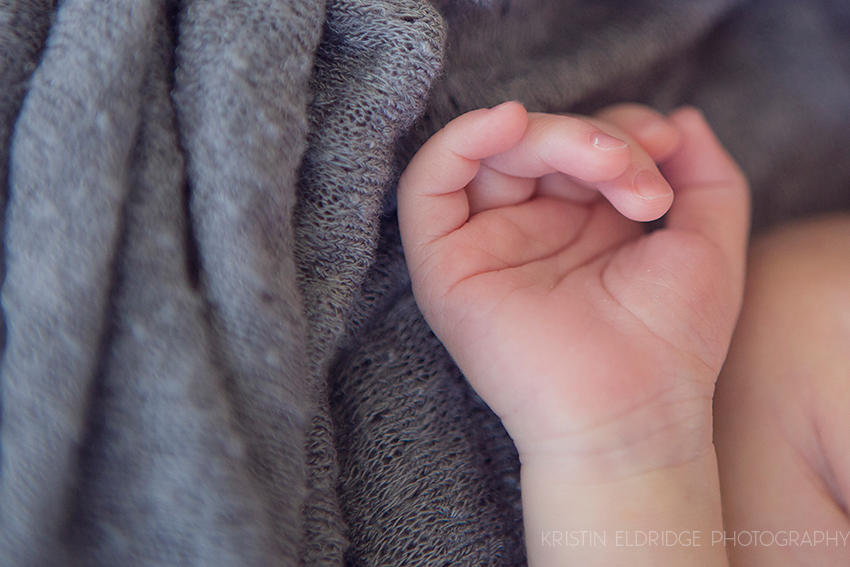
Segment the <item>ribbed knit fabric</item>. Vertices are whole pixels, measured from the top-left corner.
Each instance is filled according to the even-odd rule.
[[[93,566],[408,565],[522,565],[524,554],[517,457],[512,442],[430,332],[411,297],[395,217],[395,184],[407,161],[424,141],[455,115],[515,98],[531,110],[591,112],[613,102],[635,99],[666,111],[686,102],[699,105],[752,180],[756,230],[809,213],[850,208],[850,12],[843,2],[791,0],[250,0],[0,0],[0,181],[4,206],[2,313],[6,333],[0,372],[0,565],[14,567]]]

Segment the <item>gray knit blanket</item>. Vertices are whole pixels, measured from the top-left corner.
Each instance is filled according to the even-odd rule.
[[[826,0],[0,0],[0,185],[3,189],[2,360],[0,372],[0,566],[52,566],[519,565],[525,563],[516,452],[498,420],[472,391],[423,320],[411,296],[395,218],[394,185],[406,162],[426,138],[459,113],[515,98],[531,110],[588,112],[621,100],[641,101],[665,111],[684,103],[698,104],[753,181],[755,231],[798,216],[850,208],[850,4]]]

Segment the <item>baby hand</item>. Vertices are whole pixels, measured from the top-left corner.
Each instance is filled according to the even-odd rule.
[[[399,220],[414,293],[424,316],[476,390],[502,420],[524,460],[554,460],[577,480],[611,478],[633,475],[693,459],[711,445],[711,405],[715,380],[725,356],[741,301],[749,206],[746,181],[697,111],[683,108],[667,118],[638,105],[617,106],[593,118],[529,114],[516,102],[461,115],[434,136],[415,155],[399,182]],[[658,218],[666,212],[665,227],[648,234],[639,222]]]

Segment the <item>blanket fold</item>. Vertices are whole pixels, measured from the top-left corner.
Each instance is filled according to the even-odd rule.
[[[294,261],[292,217],[297,169],[305,147],[307,88],[323,16],[321,3],[280,0],[241,4],[219,0],[186,1],[180,19],[174,97],[178,112],[178,122],[186,153],[193,237],[197,240],[201,286],[209,305],[212,343],[223,371],[236,427],[245,446],[245,458],[275,546],[277,559],[285,564],[296,560],[302,530],[301,511],[305,495],[305,431],[314,411],[305,376],[305,326]]]
[[[39,68],[35,70],[13,135],[9,158],[9,199],[6,214],[6,275],[1,295],[7,331],[2,368],[2,474],[0,484],[0,548],[11,564],[53,564],[64,556],[55,545],[68,518],[67,502],[77,478],[76,453],[82,441],[90,390],[103,352],[115,248],[120,235],[121,213],[128,186],[128,164],[138,124],[142,79],[152,40],[150,31],[154,10],[150,2],[65,1],[51,29]],[[90,56],[90,41],[103,47],[96,57]]]
[[[84,565],[177,565],[183,563],[210,565],[271,565],[277,555],[264,513],[264,503],[252,486],[244,438],[233,431],[233,417],[220,360],[210,340],[208,308],[197,289],[188,262],[185,164],[174,126],[177,121],[170,97],[173,50],[165,11],[158,12],[154,26],[157,42],[148,62],[136,144],[132,154],[128,195],[124,205],[124,229],[112,292],[112,313],[108,352],[95,386],[89,434],[81,459],[81,479],[69,528],[71,548]]]

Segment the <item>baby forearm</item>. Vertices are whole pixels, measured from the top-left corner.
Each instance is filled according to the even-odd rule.
[[[596,484],[573,484],[564,481],[557,464],[542,461],[524,462],[522,466],[522,490],[528,558],[530,567],[582,565],[678,566],[728,566],[725,549],[721,543],[714,543],[714,535],[722,532],[721,505],[715,452],[712,445],[695,460],[629,478]]]

